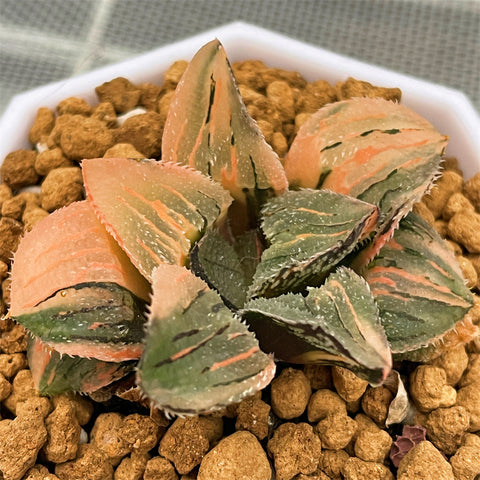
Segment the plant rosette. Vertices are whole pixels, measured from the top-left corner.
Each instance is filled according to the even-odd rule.
[[[372,385],[381,385],[390,373],[393,360],[414,358],[440,341],[461,323],[474,302],[455,257],[434,228],[410,210],[432,186],[441,169],[448,138],[423,116],[403,104],[379,98],[353,98],[324,105],[301,126],[284,160],[271,148],[245,106],[222,43],[216,39],[205,43],[191,60],[173,94],[163,132],[161,159],[93,158],[80,162],[87,199],[63,207],[37,224],[23,238],[15,254],[11,274],[11,316],[28,329],[36,340],[30,347],[33,375],[42,394],[52,394],[67,390],[92,391],[135,369],[138,388],[153,404],[171,414],[188,415],[210,412],[244,399],[269,384],[275,373],[275,360],[301,364],[310,363],[345,366]],[[75,358],[89,381],[65,373],[72,371],[71,357]]]

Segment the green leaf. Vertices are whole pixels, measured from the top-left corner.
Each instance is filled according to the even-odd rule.
[[[145,301],[149,300],[150,288],[148,284],[132,264],[125,253],[108,233],[96,216],[90,203],[86,201],[79,201],[57,210],[36,224],[33,229],[23,237],[15,254],[11,275],[11,316],[16,317],[63,289],[86,283],[114,283],[125,288]]]
[[[289,291],[302,291],[307,285],[319,286],[330,270],[352,251],[360,241],[366,237],[375,227],[378,212],[375,206],[344,195],[322,190],[303,189],[298,191],[290,191],[269,201],[262,210],[263,218],[262,228],[269,243],[268,247],[263,253],[255,274],[253,282],[249,292],[250,296],[272,296]]]
[[[243,269],[245,278],[248,279],[246,283],[250,286],[257,267],[260,261],[261,254],[264,248],[258,232],[257,230],[249,230],[235,237],[234,240],[233,246],[239,259],[242,269]]]
[[[405,106],[379,98],[353,98],[325,106],[313,115],[303,124],[296,137],[285,160],[285,169],[290,182],[297,187],[323,188],[354,197],[379,206],[380,216],[375,248],[365,262],[369,261],[392,234],[400,219],[405,216],[429,188],[438,173],[448,138],[441,134],[420,115]]]
[[[202,47],[192,59],[176,89],[169,110],[162,139],[162,159],[190,166],[208,175],[221,184],[229,191],[235,200],[236,213],[235,218],[236,226],[247,222],[246,216],[250,215],[254,219],[262,203],[270,196],[279,194],[287,189],[288,184],[283,167],[277,155],[265,140],[259,128],[248,113],[239,92],[224,49],[218,40],[213,40]]]
[[[391,356],[387,341],[378,317],[378,310],[368,287],[362,278],[349,269],[342,267],[330,275],[323,286],[309,288],[307,297],[291,293],[272,298],[258,298],[247,303],[241,314],[254,331],[264,351],[273,351],[278,360],[294,363],[312,363],[340,365],[350,369],[373,384],[380,384],[386,377],[391,368]]]
[[[150,280],[153,269],[161,263],[184,265],[188,260],[188,254],[193,243],[199,239],[206,229],[221,222],[225,218],[227,209],[231,202],[231,197],[221,186],[199,172],[179,165],[151,160],[138,160],[120,158],[88,159],[81,162],[87,194],[98,216],[107,229],[129,256],[133,263],[144,276]]]
[[[118,362],[140,358],[143,347],[142,343],[145,319],[144,314],[145,302],[139,299],[126,289],[115,284],[93,283],[86,283],[64,289],[18,316],[14,318],[45,343],[60,353],[107,361]]]
[[[153,273],[153,297],[145,341],[144,353],[140,361],[137,374],[138,384],[146,395],[159,407],[173,414],[190,415],[211,411],[241,400],[266,386],[274,376],[275,365],[272,359],[260,350],[256,339],[243,323],[225,306],[219,295],[186,268],[170,265],[161,265]]]
[[[190,256],[190,267],[192,271],[206,282],[212,288],[218,291],[224,301],[232,308],[239,308],[245,304],[249,279],[245,277],[245,272],[234,248],[217,230],[211,230],[198,242],[192,250]]]
[[[41,395],[55,395],[70,391],[75,391],[83,393],[91,393],[123,377],[134,370],[136,362],[105,362],[93,359],[67,355],[63,355],[42,343],[39,339],[29,336],[27,351],[27,355],[35,386]]]
[[[466,286],[456,259],[434,228],[414,213],[410,213],[402,222],[392,238],[366,268],[364,274],[379,307],[381,320],[394,353],[412,352],[437,340],[454,327],[457,322],[461,320],[473,304],[472,294]]]

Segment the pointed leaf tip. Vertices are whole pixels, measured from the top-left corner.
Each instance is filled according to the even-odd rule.
[[[252,213],[256,214],[260,206],[268,196],[277,195],[288,189],[288,182],[282,165],[277,155],[265,140],[261,131],[249,114],[243,102],[224,49],[218,40],[213,40],[202,47],[190,62],[175,91],[167,117],[162,140],[162,154],[164,159],[193,167],[220,183],[228,190],[239,205],[239,214],[245,217]],[[236,218],[237,224],[241,220]]]
[[[366,282],[351,270],[343,267],[330,275],[323,286],[308,289],[308,296],[290,293],[271,298],[260,298],[249,301],[241,313],[255,333],[263,350],[273,351],[277,359],[294,363],[311,363],[340,365],[355,371],[358,375],[375,385],[381,384],[391,370],[392,362],[389,346],[378,317],[378,310]]]
[[[137,375],[140,387],[155,405],[173,414],[190,415],[208,412],[238,401],[265,387],[273,378],[275,367],[273,360],[259,349],[258,342],[247,328],[223,303],[219,295],[208,287],[204,282],[182,266],[160,265],[153,273],[153,295],[144,352],[139,364]]]
[[[231,201],[230,195],[219,184],[197,171],[169,162],[150,160],[136,160],[121,158],[84,159],[82,167],[87,195],[98,216],[141,273],[150,280],[154,268],[161,263],[183,265],[187,260],[192,243],[200,237],[206,229],[223,221]]]
[[[250,296],[272,296],[289,291],[302,291],[307,285],[316,286],[321,284],[331,269],[356,248],[357,243],[363,239],[375,228],[378,215],[377,207],[354,198],[325,190],[302,189],[297,191],[289,191],[282,195],[268,201],[262,211],[262,228],[269,244],[262,256],[249,291]]]

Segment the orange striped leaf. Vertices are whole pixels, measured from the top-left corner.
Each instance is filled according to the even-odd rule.
[[[199,172],[176,164],[151,160],[135,160],[122,158],[84,159],[82,167],[87,195],[101,221],[119,244],[129,256],[133,263],[144,276],[150,280],[153,269],[161,263],[183,265],[188,259],[188,254],[193,243],[200,238],[206,229],[222,221],[231,202],[231,197],[221,186]]]
[[[309,288],[307,296],[290,293],[271,298],[259,298],[248,302],[241,313],[255,333],[263,350],[273,351],[277,359],[293,363],[334,364],[348,368],[373,384],[380,384],[387,377],[392,365],[391,354],[386,337],[380,324],[377,308],[366,282],[350,269],[342,267],[335,272],[329,275],[324,285],[318,288]]]
[[[454,327],[461,320],[473,304],[472,294],[466,286],[456,259],[444,241],[432,227],[417,215],[410,213],[400,224],[399,228],[366,268],[364,275],[379,307],[381,320],[394,353],[412,352],[438,340]],[[409,358],[405,353],[404,358]]]
[[[200,279],[183,267],[171,265],[161,265],[155,269],[153,276],[153,296],[145,343],[145,350],[138,367],[138,383],[141,388],[156,405],[171,413],[188,415],[211,411],[241,400],[266,386],[272,380],[275,370],[275,365],[271,357],[261,351],[254,336],[224,304],[218,294],[212,290]]]
[[[302,189],[298,191],[290,191],[269,201],[262,210],[263,219],[262,228],[268,242],[268,246],[261,256],[261,260],[256,270],[250,290],[250,296],[271,296],[290,291],[301,291],[307,286],[317,286],[321,284],[330,270],[351,252],[375,228],[378,215],[377,207],[357,199],[325,190]]]
[[[191,61],[178,85],[171,103],[164,130],[162,141],[162,159],[180,163],[194,168],[220,182],[232,195],[238,208],[235,223],[244,222],[245,215],[255,213],[266,197],[279,194],[287,189],[288,184],[283,167],[278,157],[265,140],[260,130],[248,113],[237,88],[235,80],[224,49],[218,40],[213,40],[201,48]]]

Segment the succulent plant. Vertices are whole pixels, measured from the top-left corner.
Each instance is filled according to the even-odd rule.
[[[237,402],[268,385],[275,373],[275,359],[295,363],[321,363],[345,366],[375,386],[383,382],[392,367],[392,357],[409,358],[451,332],[474,303],[454,257],[432,227],[408,211],[430,187],[438,172],[447,140],[424,119],[399,103],[361,97],[324,106],[302,126],[283,164],[267,143],[245,108],[223,47],[216,39],[202,47],[190,63],[173,97],[162,140],[162,160],[114,158],[83,160],[82,167],[87,198],[55,212],[26,234],[15,255],[12,270],[11,315],[31,332],[29,351],[33,376],[42,394],[54,394],[68,389],[91,392],[136,369],[137,386],[157,406],[170,413],[184,415],[206,412]]]

